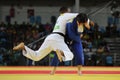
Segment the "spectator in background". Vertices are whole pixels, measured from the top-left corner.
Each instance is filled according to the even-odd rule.
[[[105,58],[105,62],[106,66],[113,66],[113,56],[110,54],[108,52]]]
[[[104,53],[104,46],[100,45],[97,49],[97,53],[102,54],[100,53]]]
[[[0,49],[0,65],[3,65],[3,52],[1,48]]]
[[[44,27],[45,29],[46,34],[47,34],[51,33],[52,29],[52,26],[48,23],[46,23]]]
[[[56,17],[55,16],[51,16],[51,22],[52,26],[54,26],[56,22]]]
[[[3,26],[1,26],[0,29],[0,47],[2,47],[6,49],[10,48],[9,41],[7,40],[9,40],[6,28]]]

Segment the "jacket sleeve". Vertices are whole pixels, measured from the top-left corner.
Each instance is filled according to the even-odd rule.
[[[78,42],[80,42],[81,38],[80,40],[80,35],[78,34],[77,33],[72,25],[72,23],[67,23],[66,28],[66,33],[71,40]]]

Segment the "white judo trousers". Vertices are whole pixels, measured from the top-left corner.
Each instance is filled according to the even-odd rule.
[[[63,59],[62,57],[63,61],[68,61],[73,59],[73,54],[68,47],[64,40],[64,37],[58,34],[51,34],[47,36],[47,37],[39,49],[35,51],[26,46],[25,45],[25,50],[23,50],[23,55],[28,58],[35,61],[38,61],[42,59],[46,56],[52,51],[56,51],[56,49],[58,49],[62,51],[63,51],[64,55]]]

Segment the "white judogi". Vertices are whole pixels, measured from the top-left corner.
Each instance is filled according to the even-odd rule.
[[[26,57],[31,59],[35,61],[38,61],[42,59],[46,56],[52,51],[56,51],[56,49],[58,49],[64,52],[64,57],[62,58],[64,62],[65,61],[72,60],[73,58],[73,54],[68,47],[64,41],[64,37],[58,34],[51,34],[47,36],[47,37],[41,46],[37,51],[35,51],[31,49],[26,46],[25,45],[25,50],[23,50],[23,55],[26,56]],[[61,15],[58,17],[58,18],[54,28],[53,32],[59,32],[65,34],[66,24],[69,20],[77,16],[79,14],[77,13],[65,13]]]

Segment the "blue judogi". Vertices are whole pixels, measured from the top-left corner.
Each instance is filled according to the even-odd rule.
[[[72,41],[71,47],[74,55],[75,61],[75,63],[73,64],[78,65],[84,65],[84,57],[82,43],[80,36],[81,32],[80,34],[77,30],[77,23],[75,18],[72,22],[67,23],[66,28],[66,32],[67,40]],[[59,63],[59,61],[55,53],[55,56],[52,61],[51,66],[57,66]]]

